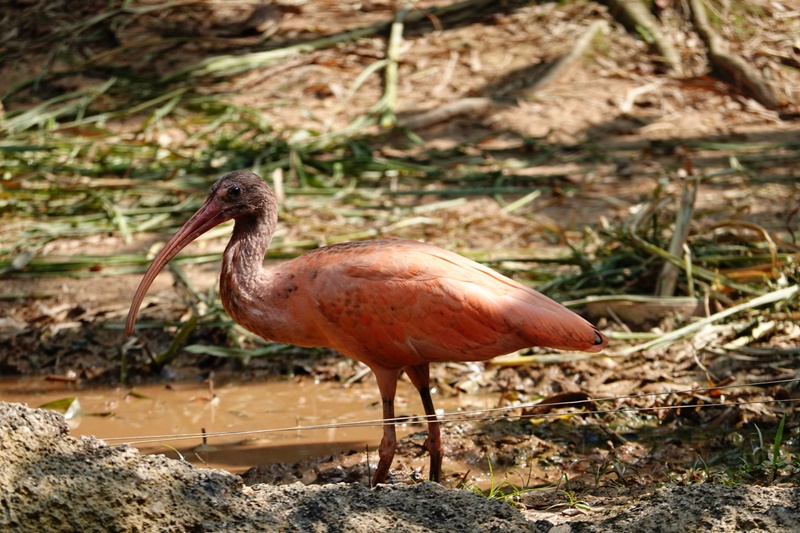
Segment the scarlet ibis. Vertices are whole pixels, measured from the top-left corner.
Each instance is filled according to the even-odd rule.
[[[364,363],[374,372],[382,399],[384,423],[374,484],[386,481],[396,448],[394,399],[398,377],[405,372],[419,392],[428,422],[428,435],[424,445],[430,454],[430,479],[440,481],[442,453],[440,429],[430,392],[429,362],[480,361],[532,346],[598,352],[608,344],[605,336],[583,318],[543,295],[480,264],[449,251],[421,242],[392,238],[337,244],[320,248],[268,270],[262,264],[278,222],[277,200],[271,188],[257,175],[240,169],[223,176],[212,186],[207,200],[165,245],[146,272],[134,296],[126,321],[126,335],[131,336],[142,299],[160,270],[189,243],[218,224],[235,219],[232,235],[223,256],[219,290],[224,308],[237,323],[267,340],[307,347],[328,347]]]

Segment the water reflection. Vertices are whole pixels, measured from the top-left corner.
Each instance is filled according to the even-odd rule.
[[[160,453],[175,458],[182,457],[193,464],[240,473],[255,465],[278,462],[294,463],[313,457],[328,456],[352,451],[377,450],[382,433],[379,423],[381,412],[376,389],[372,383],[345,388],[337,383],[304,381],[296,382],[277,381],[250,383],[231,383],[217,386],[211,391],[204,383],[177,383],[166,385],[145,385],[132,388],[76,389],[73,384],[47,381],[42,378],[21,378],[0,380],[0,401],[25,403],[32,407],[74,396],[80,403],[80,412],[69,420],[72,436],[93,436],[114,445],[136,439],[135,446],[143,453]],[[178,439],[162,436],[208,433],[258,431],[360,421],[375,420],[375,426],[293,430],[218,437]],[[401,382],[398,388],[398,415],[421,413],[416,391],[409,383]],[[420,424],[398,426],[398,438],[425,428]],[[453,409],[456,399],[445,400],[442,405]],[[145,443],[140,442],[146,436],[154,436]]]

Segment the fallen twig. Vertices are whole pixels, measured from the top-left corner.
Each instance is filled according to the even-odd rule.
[[[526,89],[526,93],[529,95],[535,91],[541,89],[550,83],[578,61],[582,58],[592,41],[598,33],[605,30],[608,26],[605,20],[599,20],[592,23],[589,27],[578,40],[568,53],[562,56],[556,61],[552,65],[541,77],[536,80]]]
[[[676,75],[680,74],[682,70],[681,57],[669,39],[662,33],[658,22],[651,13],[646,5],[638,0],[598,0],[608,6],[612,15],[630,32],[641,35],[659,55],[659,61],[667,67],[668,71]]]
[[[396,122],[395,110],[397,101],[400,48],[403,38],[404,21],[411,7],[407,6],[397,12],[395,20],[392,24],[388,43],[386,56],[387,62],[384,71],[384,94],[380,101],[376,105],[377,111],[381,114],[380,121],[380,127],[387,128],[394,126]]]
[[[675,226],[668,250],[671,255],[679,258],[689,235],[698,190],[699,182],[697,178],[688,177],[682,184],[682,193],[679,208],[675,218]],[[663,266],[659,277],[657,293],[660,297],[670,297],[674,295],[679,273],[681,269],[677,264],[667,261]]]
[[[464,115],[480,114],[485,112],[494,105],[490,98],[478,97],[460,99],[444,105],[400,120],[399,126],[412,130],[423,129],[432,125],[447,121],[457,116]]]
[[[779,103],[771,88],[760,76],[743,58],[728,51],[722,39],[712,28],[708,20],[702,0],[688,0],[691,8],[693,23],[698,33],[705,43],[708,49],[708,59],[712,69],[716,71],[720,78],[736,87],[768,109],[774,110],[780,107]]]
[[[227,55],[212,57],[180,70],[167,77],[162,81],[169,82],[188,77],[201,77],[205,76],[224,77],[269,65],[278,60],[300,54],[331,47],[335,45],[375,35],[387,31],[394,22],[382,22],[370,26],[336,34],[278,49],[252,53],[237,56]],[[455,4],[427,9],[414,9],[405,16],[405,23],[409,24],[431,17],[440,17],[444,15],[463,11],[468,13],[492,3],[492,0],[466,0]]]
[[[675,342],[695,334],[707,326],[713,324],[742,311],[792,298],[798,293],[800,286],[795,285],[768,293],[722,311],[664,335],[651,341],[624,350],[618,355],[627,356],[642,351],[669,346]]]

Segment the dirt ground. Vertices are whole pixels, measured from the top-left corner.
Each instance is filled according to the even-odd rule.
[[[479,106],[415,130],[420,144],[392,135],[373,150],[376,157],[411,157],[428,164],[474,165],[497,172],[507,184],[534,183],[543,193],[518,211],[508,212],[495,196],[482,195],[426,213],[423,223],[396,225],[381,231],[491,258],[562,257],[576,241],[600,257],[607,242],[590,236],[602,228],[620,228],[657,196],[665,197],[664,216],[676,212],[687,169],[702,175],[692,228],[694,238],[714,237],[722,226],[737,236],[753,233],[796,255],[800,190],[798,158],[800,82],[800,14],[787,2],[753,2],[760,14],[727,13],[728,3],[714,4],[715,16],[743,22],[721,27],[729,46],[757,68],[774,89],[781,106],[772,111],[708,75],[704,46],[677,2],[657,2],[659,15],[680,53],[685,70],[680,76],[666,74],[645,42],[625,31],[604,6],[594,2],[503,2],[456,19],[431,17],[407,28],[400,49],[396,111],[401,124],[469,97]],[[781,415],[787,413],[787,453],[798,454],[797,381],[800,333],[794,313],[777,315],[770,331],[738,352],[720,350],[737,336],[714,330],[715,342],[698,339],[617,358],[634,342],[612,340],[608,358],[566,361],[558,365],[462,367],[441,365],[432,371],[439,394],[466,395],[474,387],[497,394],[499,406],[567,393],[611,399],[611,405],[639,410],[633,415],[598,412],[555,417],[553,412],[511,411],[508,419],[447,424],[446,455],[457,460],[488,460],[524,471],[529,485],[570,481],[567,490],[584,496],[600,486],[632,489],[664,482],[693,483],[727,477],[724,470],[700,465],[714,458],[727,466],[745,454],[753,463],[749,481],[762,484],[767,477],[757,457],[759,427],[775,428]],[[282,360],[253,359],[244,370],[231,360],[183,354],[165,373],[153,376],[146,371],[147,349],[157,354],[167,347],[175,330],[142,332],[146,349],[124,345],[120,329],[140,274],[86,277],[3,277],[0,304],[0,371],[5,375],[73,376],[85,385],[118,381],[121,356],[128,358],[128,382],[206,378],[209,373],[255,380],[293,373],[296,379],[350,379],[361,367],[327,352],[288,351]],[[82,72],[43,78],[39,91],[16,91],[2,102],[6,115],[27,108],[50,96],[97,83],[112,68],[131,68],[143,76],[162,77],[210,56],[272,49],[390,20],[400,3],[382,1],[290,2],[262,13],[268,22],[245,24],[254,6],[231,2],[178,2],[174,7],[119,15],[105,37],[80,52],[92,60]],[[384,90],[380,75],[358,77],[385,54],[386,38],[381,34],[291,57],[267,67],[209,81],[206,91],[227,94],[232,101],[261,109],[278,131],[336,132],[380,100]],[[39,3],[18,1],[0,8],[2,20],[17,20],[16,38],[3,41],[8,59],[0,68],[3,92],[43,70],[68,70],[45,35],[97,12],[100,3],[65,12],[56,1],[43,11]],[[374,220],[306,197],[293,197],[295,208],[285,215],[279,237],[289,240],[311,235],[320,242],[373,229]],[[247,482],[363,481],[367,475],[358,456],[312,459],[300,465],[254,465]],[[52,239],[39,253],[47,257],[144,251],[167,236],[150,232],[125,243],[118,234]],[[648,316],[639,309],[623,320],[603,311],[592,316],[606,331],[668,331],[684,325],[687,318],[673,308]],[[543,87],[530,90],[545,68],[567,53],[591,23],[599,19],[609,24],[580,60]],[[176,319],[187,315],[183,294],[163,275],[152,289],[148,317]],[[419,437],[401,443],[398,480],[405,479],[419,464]],[[214,285],[219,264],[185,268],[200,291]],[[225,343],[224,333],[209,327],[195,332],[188,342]],[[183,142],[187,133],[166,123],[159,144]],[[227,240],[221,236],[195,248],[219,252]],[[410,195],[383,207],[390,210],[416,206]],[[19,228],[15,212],[4,209],[0,223]],[[385,187],[440,187],[423,179]],[[706,390],[668,396],[634,396],[700,388]],[[510,261],[496,264],[529,279]],[[532,509],[561,503],[527,500]],[[771,384],[737,389],[716,388],[762,382]],[[796,484],[798,472],[787,467],[785,476]],[[796,270],[787,267],[788,282],[797,283]],[[456,485],[464,472],[458,471],[446,483]],[[272,25],[268,40],[257,33]],[[134,124],[111,124],[122,132]],[[449,4],[425,1],[417,7]],[[157,2],[135,2],[136,8]]]

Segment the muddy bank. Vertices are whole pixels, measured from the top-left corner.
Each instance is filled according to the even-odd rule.
[[[128,446],[110,446],[93,438],[71,438],[65,421],[56,413],[30,409],[18,404],[0,403],[0,531],[447,531],[649,531],[800,531],[800,487],[713,486],[663,487],[633,497],[622,495],[594,502],[592,511],[574,516],[554,512],[520,511],[504,503],[459,490],[449,490],[435,484],[382,486],[371,490],[359,484],[337,484],[321,486],[244,486],[240,478],[223,471],[202,469],[160,456],[143,456]]]

